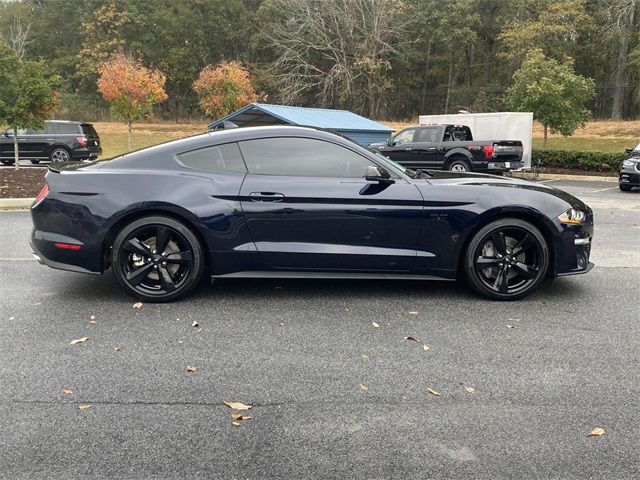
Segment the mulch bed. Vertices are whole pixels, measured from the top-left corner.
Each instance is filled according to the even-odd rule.
[[[0,169],[0,198],[33,198],[38,194],[44,185],[44,175],[48,170],[45,168],[28,167],[21,168],[17,171],[12,168],[4,168]]]
[[[26,167],[17,171],[12,168],[4,168],[0,169],[0,198],[31,198],[36,196],[40,191],[44,183],[44,175],[47,170],[46,168]],[[540,173],[603,176],[612,176],[612,173],[582,171],[576,170],[547,168],[540,170]]]

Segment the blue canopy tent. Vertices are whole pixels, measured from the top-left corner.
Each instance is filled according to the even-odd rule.
[[[209,129],[215,130],[224,127],[224,122],[231,122],[239,127],[273,125],[292,125],[307,126],[332,130],[347,137],[364,146],[377,142],[384,142],[394,130],[386,126],[345,110],[339,110],[252,103],[224,117],[209,125]]]

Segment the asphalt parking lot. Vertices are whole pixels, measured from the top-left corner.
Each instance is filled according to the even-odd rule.
[[[500,303],[483,300],[454,283],[395,281],[224,280],[201,286],[189,300],[167,305],[146,304],[136,310],[111,275],[87,276],[51,270],[32,261],[26,240],[31,226],[28,212],[0,212],[0,283],[0,478],[9,478],[407,478],[640,478],[640,192],[623,193],[612,183],[556,181],[550,183],[575,194],[595,209],[596,227],[592,258],[597,267],[587,275],[563,278],[547,284],[522,302]],[[253,417],[234,426],[226,401],[241,401],[254,407],[244,413]],[[601,437],[586,436],[595,426],[605,429]],[[84,343],[69,345],[71,340],[88,337]]]

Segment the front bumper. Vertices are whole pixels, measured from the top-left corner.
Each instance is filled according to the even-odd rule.
[[[636,168],[632,166],[633,167],[624,167],[620,170],[619,177],[619,184],[622,185],[632,187],[640,187],[640,172]]]
[[[588,273],[594,266],[590,259],[591,248],[594,228],[593,223],[593,212],[589,210],[587,216],[587,222],[580,225],[566,225],[558,222],[558,226],[562,231],[560,244],[556,250],[555,276],[564,276]]]

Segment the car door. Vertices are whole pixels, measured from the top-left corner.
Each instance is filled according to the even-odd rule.
[[[432,127],[421,127],[417,129],[407,160],[403,164],[405,167],[415,169],[434,169],[443,168],[444,164],[444,154],[438,150],[439,140],[439,133],[442,129],[436,125]]]
[[[387,183],[376,183],[365,179],[367,168],[376,165],[375,161],[351,148],[324,140],[296,137],[252,139],[239,143],[248,169],[240,194],[242,207],[250,234],[264,263],[274,268],[293,269],[332,270],[407,271],[413,266],[417,254],[416,247],[421,226],[422,198],[417,188],[399,175]]]

